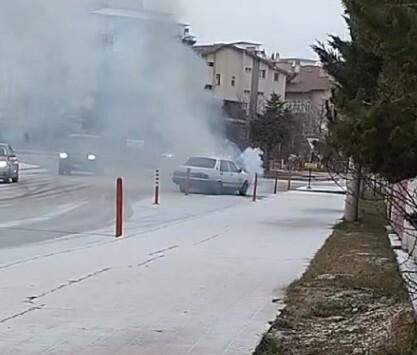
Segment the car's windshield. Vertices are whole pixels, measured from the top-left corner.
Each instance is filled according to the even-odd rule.
[[[0,146],[0,156],[7,156],[7,151],[6,147]]]
[[[64,150],[68,152],[97,153],[99,150],[99,138],[92,136],[68,136],[65,141],[64,146]]]
[[[214,168],[216,164],[216,160],[215,159],[205,158],[193,157],[188,160],[186,164],[188,166],[194,167],[209,168],[213,169]]]

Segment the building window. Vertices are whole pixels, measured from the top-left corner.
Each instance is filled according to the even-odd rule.
[[[209,62],[207,63],[209,67],[214,67],[214,62]]]
[[[252,69],[251,67],[246,67],[245,70],[246,73],[251,73]]]
[[[267,78],[266,77],[266,70],[260,70],[260,77],[263,79]]]
[[[236,83],[236,78],[237,77],[233,76],[231,82],[231,86],[234,87],[235,87]]]
[[[214,87],[210,84],[206,84],[205,87],[206,90],[212,90],[213,88]]]
[[[274,74],[274,81],[277,82],[279,81],[279,74],[280,73],[276,72]]]
[[[216,79],[215,79],[217,87],[218,86],[222,85],[221,84],[221,74],[216,74]]]

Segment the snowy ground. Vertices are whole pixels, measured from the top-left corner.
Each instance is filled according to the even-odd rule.
[[[333,180],[318,182],[313,182],[311,188],[308,188],[308,186],[302,186],[297,188],[298,191],[313,192],[320,192],[335,193],[346,194],[347,190],[346,183],[346,181],[341,179],[340,180],[334,181]]]
[[[128,212],[131,217],[126,227],[125,239],[112,239],[112,229],[104,229],[91,234],[86,233],[0,250],[0,354],[126,354],[179,355],[250,354],[275,315],[277,306],[272,300],[283,296],[284,288],[302,273],[311,258],[330,233],[330,228],[342,215],[343,195],[290,192],[256,202],[235,196],[186,196],[176,193],[162,195],[162,206],[156,207],[146,198],[132,204]]]

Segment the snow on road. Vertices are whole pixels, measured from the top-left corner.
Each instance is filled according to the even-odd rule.
[[[133,206],[132,219],[127,226],[125,239],[114,240],[104,233],[82,238],[76,236],[19,248],[0,250],[0,289],[2,307],[0,311],[0,353],[35,354],[40,353],[178,355],[250,354],[275,314],[277,306],[271,302],[273,298],[283,296],[284,288],[303,272],[308,262],[330,233],[330,228],[342,215],[343,196],[339,195],[290,192],[254,203],[234,196],[184,196],[177,194],[165,196],[162,207],[155,207],[144,201]]]
[[[40,167],[41,166],[37,165],[26,163],[21,162],[19,168],[20,166],[20,170],[30,170],[39,169]]]
[[[18,227],[22,227],[28,225],[46,221],[62,216],[80,208],[86,205],[88,203],[85,201],[81,202],[75,203],[70,203],[58,206],[53,208],[53,210],[48,211],[36,217],[21,219],[10,220],[6,222],[0,223],[0,229]]]

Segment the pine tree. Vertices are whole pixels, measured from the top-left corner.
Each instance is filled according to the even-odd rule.
[[[333,117],[330,125],[331,140],[337,147],[373,172],[381,175],[394,182],[417,176],[417,1],[345,0],[348,23],[351,29],[352,41],[343,41],[335,36],[330,38],[329,46],[319,44],[314,47],[329,72],[335,79],[337,83],[333,101],[338,114]]]
[[[259,119],[255,120],[251,123],[251,139],[254,143],[259,144],[264,151],[264,155],[266,162],[266,167],[269,171],[269,161],[274,150],[278,151],[279,155],[287,154],[291,149],[291,145],[294,140],[294,136],[297,132],[297,123],[294,117],[285,106],[285,102],[282,101],[279,95],[273,93],[266,104],[264,113]]]

